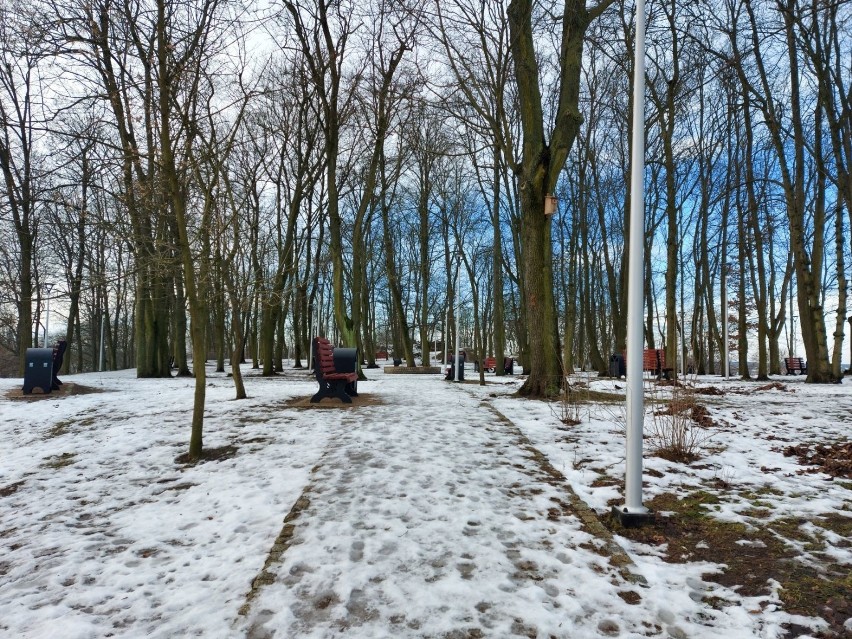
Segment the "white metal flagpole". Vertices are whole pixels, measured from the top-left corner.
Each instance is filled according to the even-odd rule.
[[[460,368],[462,365],[459,352],[460,350],[459,336],[460,316],[460,255],[457,259],[456,282],[456,299],[455,312],[456,316],[455,345],[455,354],[453,366],[454,370],[453,380],[457,382],[460,381]]]
[[[723,353],[722,371],[723,378],[727,380],[729,376],[729,340],[728,317],[727,287],[728,271],[728,264],[722,264],[722,296],[721,309],[722,313]]]
[[[445,319],[443,329],[443,335],[444,349],[443,358],[442,362],[445,370],[449,362],[447,357],[448,351],[448,341],[447,339],[448,335],[449,307],[448,303],[445,312]]]
[[[644,0],[636,0],[636,19],[632,131],[631,180],[627,313],[627,337],[626,446],[625,505],[613,507],[613,512],[624,525],[636,524],[647,518],[651,512],[642,504],[642,471],[644,412],[643,381],[643,358],[644,218],[644,144],[645,40],[645,11]]]

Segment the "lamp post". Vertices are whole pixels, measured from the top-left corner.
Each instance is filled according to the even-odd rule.
[[[45,285],[47,294],[46,301],[46,314],[44,330],[43,343],[43,348],[48,348],[48,341],[50,314],[50,308],[51,294],[54,284],[50,283]]]
[[[642,466],[644,419],[643,374],[643,341],[644,233],[644,166],[645,10],[644,0],[637,0],[633,90],[632,136],[629,243],[627,310],[627,380],[626,403],[627,417],[626,440],[625,501],[622,506],[613,506],[612,512],[624,526],[641,524],[651,517],[651,512],[642,504]]]

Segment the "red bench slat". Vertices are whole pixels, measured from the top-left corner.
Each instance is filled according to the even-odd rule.
[[[799,357],[788,357],[784,359],[785,367],[788,375],[796,371],[803,373],[807,372],[807,365],[803,358]]]

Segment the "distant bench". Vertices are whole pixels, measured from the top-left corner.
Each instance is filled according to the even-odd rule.
[[[642,369],[643,373],[650,372],[659,379],[663,378],[670,379],[670,374],[674,369],[666,366],[665,353],[663,349],[643,349]],[[611,354],[609,373],[611,377],[618,378],[622,376],[626,376],[626,352],[622,352],[620,356],[616,354]]]
[[[497,361],[495,357],[485,357],[483,364],[484,371],[489,372],[496,373],[497,367]],[[514,361],[513,358],[508,357],[504,357],[503,364],[504,374],[512,374]],[[475,361],[475,370],[479,371],[479,363]]]
[[[799,357],[788,357],[784,359],[785,367],[788,375],[793,374],[807,374],[807,365],[803,358]]]
[[[353,354],[355,358],[347,358],[347,367],[353,370],[341,371],[335,361],[334,350],[329,341],[322,337],[315,337],[313,342],[314,354],[314,366],[316,378],[319,385],[319,391],[310,399],[311,403],[317,403],[325,397],[336,397],[345,403],[352,403],[352,397],[357,395],[357,383],[358,375],[355,371],[355,366],[357,362],[357,351]],[[345,351],[354,351],[357,349],[341,349]],[[348,359],[352,359],[351,364]]]
[[[659,379],[663,377],[670,379],[669,373],[674,369],[670,367],[666,367],[665,354],[664,349],[643,349],[643,372],[650,372],[655,375]]]

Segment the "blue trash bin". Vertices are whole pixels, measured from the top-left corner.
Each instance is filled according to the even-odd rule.
[[[31,394],[34,388],[39,387],[44,394],[50,393],[53,385],[53,349],[49,348],[28,348],[25,357],[25,366],[23,392],[25,394]]]

